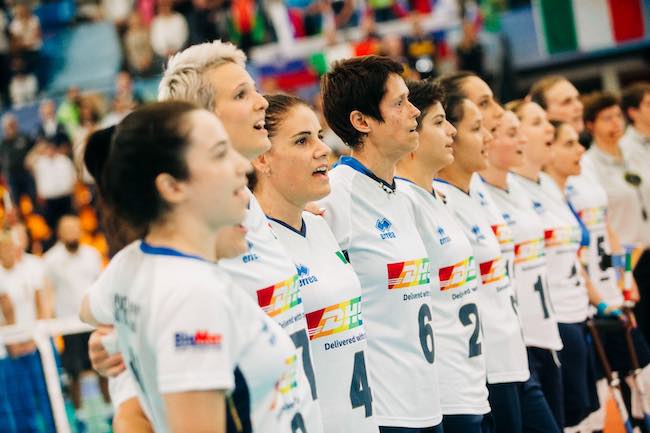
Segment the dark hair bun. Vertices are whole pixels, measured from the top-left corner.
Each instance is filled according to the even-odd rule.
[[[101,187],[103,170],[109,154],[111,144],[116,127],[112,126],[107,128],[95,131],[88,138],[84,155],[84,162],[89,172],[101,190]]]

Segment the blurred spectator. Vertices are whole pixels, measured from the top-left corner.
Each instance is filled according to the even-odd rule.
[[[79,243],[82,235],[81,225],[79,217],[72,215],[65,215],[60,219],[57,231],[58,242],[44,255],[48,277],[54,289],[55,309],[56,318],[78,317],[84,293],[92,284],[101,272],[102,264],[102,259],[97,249]],[[81,408],[80,373],[92,371],[88,353],[88,341],[90,333],[63,336],[64,342],[64,351],[61,358],[63,368],[68,374],[71,379],[71,397],[76,409]],[[105,402],[110,402],[108,395],[105,379],[101,379]]]
[[[418,72],[419,76],[423,79],[437,76],[436,64],[437,48],[433,36],[425,31],[422,25],[422,15],[418,13],[413,13],[411,19],[412,26],[411,29],[411,34],[405,38],[405,48],[409,66],[414,70]]]
[[[360,56],[378,54],[381,48],[380,40],[381,39],[376,30],[376,22],[372,15],[366,15],[362,17],[360,29],[362,36],[359,42],[354,45],[354,56]]]
[[[64,215],[72,212],[73,204],[72,198],[77,178],[76,171],[70,158],[58,151],[52,143],[45,141],[39,141],[26,157],[25,166],[32,171],[35,180],[38,199],[42,203],[43,215],[49,227],[56,227],[60,218]]]
[[[403,74],[404,79],[412,79],[417,80],[419,77],[416,72],[410,69],[408,61],[404,54],[404,46],[402,38],[399,34],[387,34],[382,38],[381,45],[381,54],[388,57],[401,64],[404,68]]]
[[[5,114],[2,120],[3,132],[3,138],[0,144],[0,156],[3,175],[6,179],[11,197],[14,204],[18,206],[21,196],[26,195],[32,200],[32,204],[36,202],[36,194],[34,180],[32,176],[25,166],[25,159],[32,148],[34,143],[27,135],[19,131],[19,126],[16,118],[11,114]]]
[[[88,136],[97,128],[100,120],[100,111],[92,97],[87,97],[82,99],[81,104],[81,112],[80,124],[76,129],[72,139],[72,149],[73,161],[81,179],[88,184],[94,181],[87,171],[83,162],[83,155]]]
[[[334,16],[336,29],[341,29],[353,26],[357,26],[359,23],[360,9],[359,4],[360,2],[356,0],[331,0],[331,6]]]
[[[233,43],[246,52],[252,47],[268,41],[269,37],[267,30],[268,23],[261,4],[262,0],[231,0],[229,9],[228,24],[228,36]],[[269,0],[268,4],[270,10],[279,10],[278,5],[286,12],[286,8],[282,1],[274,0]],[[278,33],[286,29],[278,29]]]
[[[388,21],[393,20],[399,17],[396,13],[396,8],[397,4],[395,0],[368,0],[367,3],[372,12],[373,15],[376,22],[384,22]]]
[[[139,92],[136,91],[133,86],[133,81],[130,74],[126,71],[121,71],[116,75],[115,86],[115,92],[114,97],[121,100],[125,104],[132,110],[138,105],[143,104],[143,99]]]
[[[10,105],[9,89],[10,73],[9,75],[10,67],[10,46],[7,33],[8,21],[6,16],[3,10],[0,10],[0,104],[5,108]]]
[[[151,44],[149,30],[143,24],[140,15],[136,12],[130,14],[128,28],[124,36],[123,44],[124,44],[126,60],[129,70],[136,75],[146,75],[154,71],[154,53]]]
[[[12,104],[14,108],[19,108],[35,101],[38,90],[38,82],[36,76],[28,70],[26,63],[21,57],[12,58],[11,64],[11,68],[13,76],[9,85],[9,91]]]
[[[221,0],[191,0],[192,7],[186,15],[188,21],[189,31],[189,44],[191,45],[211,41],[220,37],[217,31],[217,15],[220,7],[224,2]]]
[[[620,141],[620,145],[623,151],[627,154],[644,162],[650,173],[650,82],[640,82],[627,87],[623,90],[622,97],[622,108],[629,123],[625,134]]]
[[[134,7],[134,0],[102,0],[102,8],[104,19],[111,21],[115,24],[120,34],[121,35],[126,28],[127,22]]]
[[[183,48],[188,39],[188,27],[186,19],[179,13],[172,10],[173,0],[159,0],[158,5],[158,12],[152,21],[151,30],[151,42],[154,52],[165,60],[178,51]]]
[[[27,68],[30,72],[35,70],[37,66],[39,52],[42,46],[42,38],[39,18],[34,15],[30,6],[24,3],[18,3],[15,7],[15,12],[14,17],[9,26],[12,47],[15,53],[25,59]]]
[[[45,140],[50,142],[67,153],[69,153],[70,139],[63,124],[58,121],[56,117],[56,107],[54,101],[47,99],[42,101],[39,109],[40,119],[41,121],[37,129],[37,140]]]
[[[79,104],[80,97],[79,88],[74,85],[67,90],[66,97],[60,104],[57,111],[57,120],[64,125],[69,136],[73,135],[76,128],[79,124],[80,111]]]
[[[484,49],[478,37],[475,25],[473,22],[467,20],[463,22],[463,37],[457,48],[458,65],[458,69],[475,72],[478,76],[484,76],[484,68],[483,63]]]
[[[329,4],[327,0],[284,0],[290,14],[294,16],[293,22],[296,29],[296,36],[312,36],[320,33],[322,29],[323,19],[323,12],[329,8]]]

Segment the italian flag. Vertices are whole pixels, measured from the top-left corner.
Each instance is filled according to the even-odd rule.
[[[650,12],[650,0],[533,0],[533,11],[538,30],[538,36],[541,40],[540,47],[549,54],[577,51],[585,51],[613,47],[619,44],[641,40],[649,37],[647,17]]]

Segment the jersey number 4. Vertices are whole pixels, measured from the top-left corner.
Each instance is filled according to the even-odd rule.
[[[357,408],[363,406],[365,409],[365,417],[369,417],[372,416],[372,394],[368,383],[366,369],[364,353],[363,351],[355,352],[353,371],[349,394],[352,408]]]

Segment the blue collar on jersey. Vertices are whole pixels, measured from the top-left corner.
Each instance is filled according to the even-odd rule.
[[[143,253],[147,254],[167,256],[188,258],[208,262],[204,258],[194,255],[189,255],[172,248],[159,246],[154,246],[150,244],[143,240],[141,240],[140,249]]]
[[[455,188],[465,194],[469,196],[471,196],[471,194],[470,193],[465,191],[457,186],[443,179],[439,178],[435,178],[434,181],[437,181],[441,183],[449,185]]]
[[[357,171],[369,177],[380,184],[381,188],[388,193],[394,193],[396,188],[395,180],[390,184],[384,180],[378,177],[373,173],[359,161],[355,158],[351,156],[341,156],[339,160],[335,165],[344,165],[348,166]]]
[[[581,238],[580,245],[587,248],[590,244],[590,233],[587,227],[580,217],[571,203],[567,201],[568,206],[578,222],[580,227],[581,233]]]
[[[513,171],[510,171],[510,173],[516,176],[529,182],[535,183],[539,185],[541,184],[541,176],[538,176],[538,179],[536,180],[531,179],[527,177],[517,173]]]
[[[479,176],[482,182],[493,187],[503,191],[507,193],[509,193],[509,192],[508,188],[502,188],[489,182],[484,178],[480,175]]]
[[[268,219],[277,223],[281,225],[299,235],[303,237],[306,237],[306,229],[307,231],[306,225],[304,219],[301,219],[301,226],[300,230],[297,230],[293,227],[283,221],[271,217],[267,215],[267,219]]]
[[[410,183],[417,186],[417,187],[422,188],[414,182],[409,179],[403,177],[397,176],[395,176],[395,179],[399,179],[406,182]],[[431,193],[435,199],[437,197],[434,189],[432,189]]]

